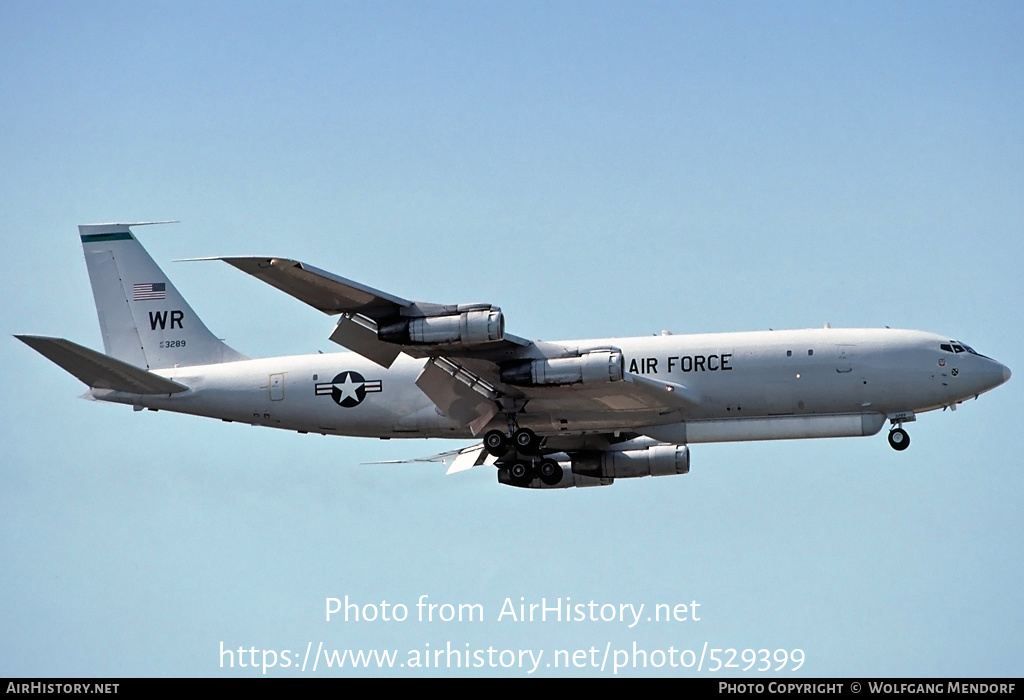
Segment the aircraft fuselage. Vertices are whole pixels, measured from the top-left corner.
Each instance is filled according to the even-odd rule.
[[[621,405],[601,411],[569,412],[558,408],[562,401],[546,401],[542,388],[519,415],[518,424],[544,435],[572,432],[636,431],[665,441],[704,442],[758,439],[876,434],[886,420],[912,420],[915,414],[957,404],[1003,383],[1009,374],[1002,364],[973,352],[949,352],[940,348],[951,340],[931,333],[890,329],[828,329],[769,331],[565,341],[558,344],[586,349],[613,346],[621,350],[627,372],[685,386],[701,397],[699,404],[684,410],[668,412]],[[189,387],[189,391],[171,395],[146,396],[92,389],[98,399],[304,432],[367,437],[474,437],[469,429],[444,416],[414,383],[426,361],[402,355],[388,370],[354,353],[330,353],[251,360],[153,371]]]

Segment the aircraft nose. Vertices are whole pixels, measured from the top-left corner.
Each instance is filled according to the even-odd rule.
[[[996,364],[989,373],[989,380],[992,388],[999,386],[1007,382],[1011,376],[1011,371],[1007,366],[997,361],[992,361]]]
[[[1000,386],[1008,381],[1011,375],[1010,369],[1001,363],[991,358],[983,358],[985,362],[983,367],[979,367],[979,371],[976,377],[981,391],[987,391],[996,387]]]

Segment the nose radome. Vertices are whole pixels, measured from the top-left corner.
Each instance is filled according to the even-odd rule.
[[[1007,366],[1003,365],[1003,383],[1007,382],[1010,378],[1012,374],[1010,370]]]

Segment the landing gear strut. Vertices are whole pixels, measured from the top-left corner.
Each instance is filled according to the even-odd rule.
[[[888,433],[888,441],[891,447],[898,451],[902,451],[908,448],[910,444],[910,438],[907,432],[900,427],[895,427]]]

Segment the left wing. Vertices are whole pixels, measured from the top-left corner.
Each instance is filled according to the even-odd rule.
[[[685,386],[625,372],[622,352],[613,347],[583,347],[531,341],[506,333],[502,310],[490,304],[435,304],[407,300],[291,259],[271,257],[215,257],[261,280],[330,315],[341,315],[329,339],[387,368],[401,353],[428,360],[416,383],[441,411],[478,435],[499,411],[516,415],[530,402],[532,414],[541,411],[562,415],[590,415],[631,425],[625,413],[636,413],[633,425],[672,422],[701,402],[699,396]],[[609,410],[624,413],[616,419]]]

